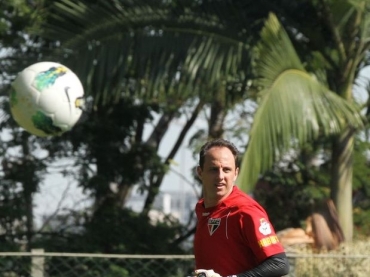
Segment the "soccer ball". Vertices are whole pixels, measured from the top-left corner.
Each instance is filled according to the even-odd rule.
[[[12,84],[12,90],[10,96],[10,107],[12,115],[16,122],[23,128],[30,133],[42,137],[60,135],[73,127],[79,119],[82,113],[84,89],[78,77],[68,68],[58,63],[52,62],[40,62],[31,65],[19,73]]]

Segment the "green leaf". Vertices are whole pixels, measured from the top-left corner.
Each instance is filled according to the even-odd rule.
[[[258,84],[262,89],[259,94],[260,98],[259,105],[254,117],[253,125],[249,135],[248,147],[243,157],[237,184],[246,192],[251,192],[260,174],[268,169],[284,155],[288,155],[290,149],[297,147],[317,137],[321,134],[328,135],[339,133],[350,125],[354,128],[362,126],[362,118],[356,106],[340,97],[320,83],[314,77],[305,71],[285,31],[278,22],[275,16],[271,15],[262,32],[262,41],[258,49],[261,54],[257,62],[259,79]]]

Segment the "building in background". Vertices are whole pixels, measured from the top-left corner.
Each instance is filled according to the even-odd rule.
[[[189,221],[194,220],[194,211],[195,205],[198,199],[194,192],[190,191],[181,192],[177,191],[162,191],[157,196],[153,205],[153,209],[150,214],[154,220],[158,220],[162,217],[170,215],[179,220],[180,223],[185,224],[189,224]],[[145,194],[133,193],[125,206],[137,212],[141,212],[146,196]]]

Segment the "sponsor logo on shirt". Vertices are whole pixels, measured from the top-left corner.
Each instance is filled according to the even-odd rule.
[[[264,235],[266,236],[272,233],[271,227],[269,222],[268,221],[267,222],[265,218],[261,218],[260,221],[259,232]]]
[[[258,241],[258,243],[261,248],[267,247],[271,245],[279,243],[278,237],[275,235],[267,237],[266,237]]]
[[[209,218],[208,221],[208,226],[209,234],[212,235],[217,229],[220,226],[221,218]]]

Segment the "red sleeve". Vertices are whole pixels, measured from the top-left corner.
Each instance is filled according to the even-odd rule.
[[[266,213],[261,207],[255,207],[243,209],[242,218],[241,217],[242,230],[244,230],[244,234],[248,244],[252,250],[254,255],[259,262],[263,261],[267,258],[273,255],[285,252],[283,247],[280,243],[277,237],[274,229],[272,225],[269,221],[268,217]]]

